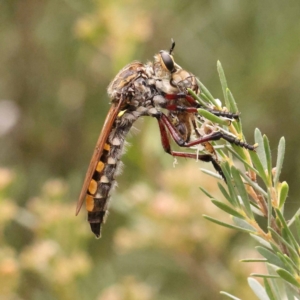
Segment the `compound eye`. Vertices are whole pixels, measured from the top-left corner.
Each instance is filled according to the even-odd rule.
[[[172,73],[172,72],[176,72],[175,71],[174,61],[172,57],[168,52],[164,51],[160,51],[160,55],[161,55],[162,62],[166,68],[167,69]]]

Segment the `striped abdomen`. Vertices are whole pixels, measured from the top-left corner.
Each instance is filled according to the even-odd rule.
[[[132,113],[126,113],[115,120],[107,140],[104,145],[103,150],[89,186],[88,189],[86,199],[86,208],[88,212],[88,220],[92,230],[96,237],[100,237],[101,233],[101,225],[105,220],[105,216],[107,212],[110,193],[115,183],[115,177],[117,174],[120,167],[120,159],[123,152],[125,138],[133,123],[136,119]]]

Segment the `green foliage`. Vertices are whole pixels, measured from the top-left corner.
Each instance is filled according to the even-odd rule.
[[[256,128],[255,133],[255,139],[257,147],[253,152],[242,148],[236,153],[237,148],[227,144],[228,153],[224,154],[226,149],[218,150],[222,152],[222,168],[226,178],[227,186],[219,185],[220,190],[230,206],[211,197],[212,203],[232,217],[235,226],[205,215],[205,218],[221,226],[242,231],[259,240],[262,245],[255,248],[264,258],[261,262],[266,263],[272,272],[268,274],[252,273],[251,276],[264,279],[264,287],[257,281],[250,277],[248,281],[251,288],[258,298],[262,300],[275,299],[281,299],[288,297],[287,290],[292,291],[300,296],[300,272],[299,265],[300,261],[299,246],[300,235],[295,235],[292,225],[295,221],[295,226],[299,228],[298,210],[292,218],[294,222],[287,222],[283,215],[286,200],[288,192],[288,186],[286,182],[280,182],[279,177],[282,168],[285,149],[285,139],[281,137],[278,148],[276,166],[273,170],[269,139]],[[226,104],[229,111],[232,106],[236,112],[237,106],[235,102],[229,102],[226,92],[227,86],[225,75],[220,63],[218,61],[218,70]],[[223,122],[218,122],[221,128],[230,132],[236,131],[235,135],[242,136],[241,126],[225,126]],[[244,170],[238,169],[234,166],[235,162],[228,154],[232,154],[244,164]],[[258,261],[257,259],[245,258],[242,262],[251,262]],[[278,280],[281,280],[281,289],[273,288],[278,286]],[[258,223],[258,216],[263,216],[265,223],[261,219]],[[231,294],[223,293],[231,298],[236,299]],[[212,96],[206,89],[203,94]],[[207,101],[208,97],[204,96],[202,100]],[[210,106],[216,103],[211,101]]]
[[[75,206],[85,172],[93,149],[109,107],[106,88],[117,72],[132,60],[149,61],[160,49],[168,49],[172,36],[176,42],[174,58],[183,68],[197,75],[210,90],[201,97],[221,104],[213,98],[227,99],[231,111],[242,113],[244,135],[253,143],[251,131],[256,127],[268,135],[273,160],[276,159],[275,143],[284,133],[287,143],[284,166],[280,176],[290,184],[289,194],[286,198],[288,186],[282,179],[278,192],[280,196],[278,209],[289,217],[288,226],[300,235],[299,211],[292,217],[299,207],[300,179],[298,150],[300,146],[299,131],[299,52],[300,1],[291,0],[215,1],[193,0],[188,1],[94,0],[39,1],[33,0],[11,1],[0,1],[0,217],[0,299],[105,300],[109,299],[206,300],[225,298],[218,291],[223,290],[240,295],[243,300],[254,299],[244,278],[250,273],[264,273],[264,263],[247,263],[243,268],[236,261],[242,257],[249,257],[258,262],[260,255],[249,243],[256,243],[280,253],[280,247],[255,234],[248,240],[237,231],[214,225],[200,216],[206,214],[227,224],[228,206],[236,220],[246,220],[242,210],[244,204],[236,196],[232,199],[227,187],[212,168],[207,173],[214,173],[214,178],[198,171],[205,163],[178,159],[178,164],[173,168],[173,159],[162,151],[156,121],[151,119],[136,123],[139,134],[134,129],[127,139],[131,144],[123,158],[125,167],[112,198],[109,218],[103,229],[103,238],[97,242],[90,232],[84,212],[75,218]],[[218,153],[218,158],[233,157],[238,171],[244,167],[258,174],[259,167],[253,160],[248,160],[243,150],[235,147],[224,149],[223,144]],[[219,89],[219,81],[213,66],[218,58],[223,62],[226,74],[239,105],[238,109],[226,82]],[[266,191],[241,171],[240,176],[256,192],[268,198]],[[275,291],[280,280],[279,275],[267,265],[268,272],[279,279],[267,281],[278,300],[281,294]],[[294,299],[295,292],[292,287],[284,286],[288,300]],[[198,191],[201,184],[219,208]],[[293,275],[293,264],[283,256],[281,259]],[[235,132],[241,132],[241,122],[231,122]],[[234,226],[251,233],[244,224],[235,222]],[[259,212],[257,203],[250,203],[254,215]],[[217,191],[217,177],[223,190]],[[279,182],[279,172],[273,178]],[[233,173],[228,169],[227,177]]]

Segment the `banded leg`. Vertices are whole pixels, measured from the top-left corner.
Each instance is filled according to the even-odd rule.
[[[202,107],[193,97],[184,93],[179,93],[177,94],[163,94],[164,98],[168,100],[174,100],[182,98],[187,99],[188,103],[192,105],[192,107],[189,107],[179,106],[175,104],[168,105],[168,103],[165,107],[166,109],[174,111],[179,111],[192,112],[197,113],[197,109]],[[230,119],[234,119],[239,120],[239,113],[235,113],[222,111],[206,108],[204,106],[204,109],[217,116],[222,117],[226,117]]]
[[[162,122],[166,127],[170,133],[172,137],[177,144],[182,147],[190,147],[207,142],[219,140],[222,138],[229,142],[229,143],[237,145],[245,148],[249,150],[254,150],[255,146],[251,145],[236,138],[230,135],[220,131],[217,131],[202,137],[200,137],[193,141],[187,142],[183,140],[176,130],[174,126],[171,122],[167,117],[167,116],[162,113],[160,116],[160,122]]]
[[[208,154],[199,154],[184,152],[172,151],[169,139],[167,132],[167,128],[168,129],[173,139],[179,146],[186,147],[185,142],[176,130],[171,123],[170,123],[172,127],[171,132],[169,129],[165,124],[163,120],[168,118],[163,114],[162,114],[157,118],[158,122],[160,131],[162,145],[165,152],[173,156],[174,157],[180,157],[187,158],[198,159],[205,162],[211,162],[213,165],[216,171],[220,174],[222,178],[226,181],[226,179],[222,170],[219,164],[215,158],[212,155]]]

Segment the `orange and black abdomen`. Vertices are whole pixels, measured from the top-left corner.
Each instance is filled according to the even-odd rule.
[[[120,160],[123,150],[125,138],[132,125],[132,122],[124,122],[123,119],[127,117],[129,113],[126,113],[115,120],[111,131],[104,145],[103,150],[89,185],[86,198],[86,208],[88,212],[88,220],[94,233],[99,238],[101,234],[101,225],[105,220],[105,216],[107,212],[110,193],[115,183],[115,176],[117,175],[120,164]]]

